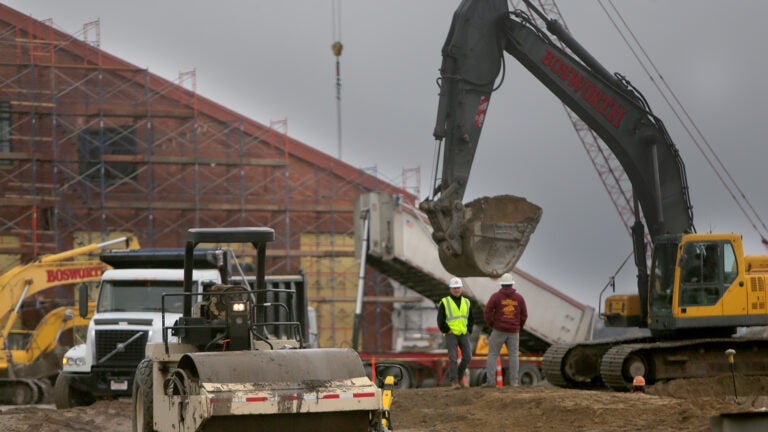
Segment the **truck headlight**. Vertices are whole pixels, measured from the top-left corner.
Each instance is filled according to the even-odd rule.
[[[241,312],[245,311],[245,303],[240,302],[236,302],[232,304],[232,311],[235,312]]]
[[[85,359],[82,357],[80,357],[64,356],[62,360],[62,365],[65,366],[69,365],[72,366],[83,366],[85,363]]]

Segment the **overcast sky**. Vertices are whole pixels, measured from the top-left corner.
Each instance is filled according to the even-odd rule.
[[[345,48],[341,57],[342,139],[339,147],[334,57],[330,48],[335,35],[331,0],[224,0],[217,2],[194,0],[133,1],[75,0],[7,0],[3,3],[38,19],[52,18],[58,29],[80,36],[84,22],[101,20],[101,49],[173,81],[182,72],[196,69],[198,93],[262,123],[286,119],[290,136],[357,167],[376,168],[381,176],[399,185],[403,169],[420,168],[422,199],[430,185],[435,146],[432,136],[438,90],[435,83],[441,59],[440,51],[458,0],[341,0],[340,35]],[[524,196],[544,209],[542,220],[518,267],[582,302],[596,307],[600,291],[632,248],[630,238],[559,101],[508,55],[506,81],[492,99],[464,202],[485,195],[510,194]],[[768,219],[765,185],[767,181],[768,87],[764,83],[766,69],[764,17],[768,16],[768,2],[757,0],[612,0],[614,4],[758,212]],[[572,33],[607,69],[623,73],[646,95],[657,115],[665,121],[686,165],[697,231],[737,232],[744,235],[747,253],[765,253],[757,235],[663,101],[596,0],[558,1],[559,10]],[[617,292],[635,293],[634,267],[630,261],[619,278]]]

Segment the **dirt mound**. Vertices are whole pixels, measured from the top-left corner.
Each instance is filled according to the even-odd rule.
[[[131,430],[131,403],[128,399],[118,401],[102,401],[88,407],[81,407],[64,410],[58,410],[50,405],[43,405],[19,407],[4,407],[0,413],[0,422],[3,432],[92,432],[100,431],[107,432],[126,432]]]
[[[722,376],[714,378],[678,380],[654,385],[647,390],[649,394],[689,400],[709,399],[724,400],[732,403],[741,408],[768,409],[768,377],[749,377],[741,375],[733,376]]]
[[[504,388],[472,388],[460,390],[441,388],[403,390],[396,393],[392,411],[393,424],[400,432],[473,430],[536,431],[689,431],[704,431],[710,429],[709,418],[717,414],[743,411],[768,406],[768,379],[737,377],[738,400],[734,400],[732,380],[729,376],[708,380],[683,380],[650,387],[647,394],[639,394],[561,389],[547,384],[532,387]]]
[[[478,388],[455,390],[446,387],[402,390],[396,390],[392,411],[393,426],[398,432],[487,431],[628,431],[697,432],[710,430],[709,418],[717,414],[745,411],[768,407],[768,378],[736,376],[738,399],[734,397],[733,380],[729,375],[717,378],[682,380],[651,386],[646,394],[639,394],[561,389],[547,384],[530,387]],[[3,432],[126,432],[131,430],[131,403],[127,400],[99,402],[91,406],[58,411],[51,406],[7,407],[0,409],[0,422]]]

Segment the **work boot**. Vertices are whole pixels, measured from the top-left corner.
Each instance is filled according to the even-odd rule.
[[[460,389],[461,387],[458,380],[456,379],[452,379],[451,382],[451,388],[456,389]]]

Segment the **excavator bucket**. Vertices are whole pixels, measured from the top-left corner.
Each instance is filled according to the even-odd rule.
[[[511,195],[502,195],[498,196],[479,198],[465,205],[465,218],[462,230],[462,255],[451,255],[440,249],[439,258],[446,270],[455,275],[463,277],[484,276],[498,277],[502,274],[513,269],[526,247],[530,238],[542,216],[542,209],[524,198]]]
[[[173,406],[163,406],[161,423],[166,424],[159,430],[196,431],[314,430],[331,431],[367,431],[380,420],[381,406],[381,392],[366,375],[357,352],[350,349],[277,349],[275,350],[190,353],[183,356],[165,384],[166,394],[174,394],[170,399]],[[155,414],[159,414],[155,404]]]

